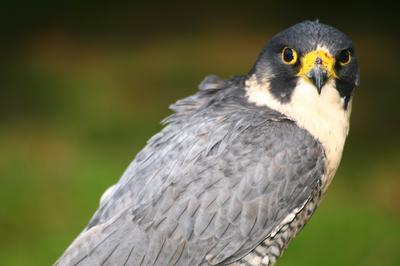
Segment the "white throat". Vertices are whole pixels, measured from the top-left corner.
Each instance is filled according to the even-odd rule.
[[[322,89],[321,94],[318,94],[317,89],[310,82],[300,78],[288,103],[281,103],[270,93],[270,89],[268,81],[259,82],[254,75],[246,81],[246,95],[249,101],[259,106],[267,106],[287,116],[296,122],[297,125],[305,129],[314,137],[319,140],[325,150],[326,160],[326,169],[324,177],[322,179],[322,188],[324,193],[330,183],[339,165],[341,158],[344,145],[349,129],[349,121],[351,110],[351,102],[349,102],[347,110],[343,108],[343,99],[335,88],[335,84],[331,79]]]

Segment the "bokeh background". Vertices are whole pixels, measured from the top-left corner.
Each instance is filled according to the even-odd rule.
[[[248,72],[264,43],[274,34],[299,21],[318,18],[323,22],[333,25],[351,35],[356,43],[361,64],[361,86],[357,89],[354,101],[351,130],[340,169],[320,208],[307,226],[293,242],[278,265],[383,265],[400,265],[400,183],[399,98],[400,94],[399,63],[400,40],[397,7],[389,2],[380,1],[373,4],[330,1],[283,2],[253,1],[247,3],[221,2],[176,3],[163,1],[103,4],[97,1],[64,1],[57,4],[52,1],[38,0],[29,3],[5,1],[0,10],[0,242],[0,265],[51,265],[86,224],[97,207],[102,191],[115,182],[149,137],[161,129],[159,121],[170,113],[167,106],[178,99],[195,92],[199,83],[206,74],[215,74],[224,77]]]

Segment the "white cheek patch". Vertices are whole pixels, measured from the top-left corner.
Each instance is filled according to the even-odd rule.
[[[330,183],[339,165],[341,158],[344,145],[349,129],[349,119],[351,111],[351,102],[349,102],[347,109],[344,109],[344,98],[340,97],[339,92],[337,91],[333,80],[329,81],[322,89],[321,94],[318,94],[317,90],[313,84],[299,77],[299,80],[291,96],[290,102],[282,103],[275,98],[270,92],[269,83],[266,81],[259,82],[254,75],[246,81],[246,95],[249,101],[259,106],[266,106],[279,112],[284,114],[293,120],[301,127],[307,130],[313,136],[320,141],[324,149],[327,158],[326,165],[326,175],[322,178],[323,192]]]

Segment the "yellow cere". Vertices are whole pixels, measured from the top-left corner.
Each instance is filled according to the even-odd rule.
[[[316,61],[318,57],[322,60],[322,62],[321,66],[326,69],[329,78],[336,77],[337,77],[335,72],[334,69],[335,62],[335,58],[327,52],[321,49],[317,49],[319,50],[312,51],[303,56],[301,60],[302,64],[301,68],[298,74],[298,76],[304,76],[306,77],[309,72],[316,66]]]

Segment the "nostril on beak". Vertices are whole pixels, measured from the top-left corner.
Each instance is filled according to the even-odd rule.
[[[317,65],[321,65],[322,63],[322,59],[319,57],[317,57],[315,63]]]

